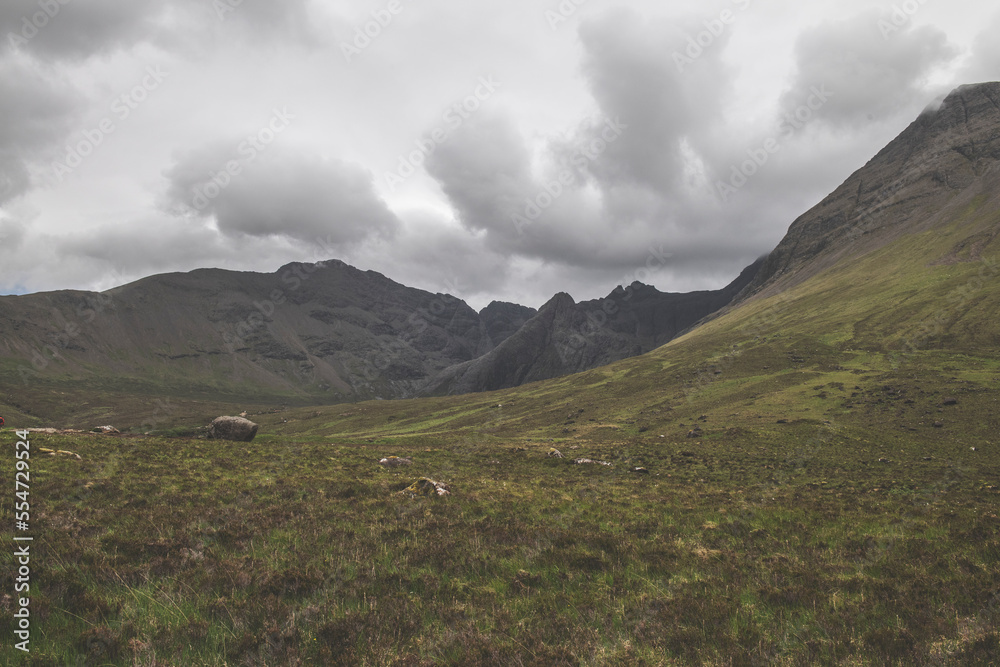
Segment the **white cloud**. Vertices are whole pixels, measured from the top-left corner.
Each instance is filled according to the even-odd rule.
[[[272,270],[288,261],[340,257],[404,283],[459,293],[482,305],[494,298],[538,306],[559,290],[581,299],[600,296],[647,265],[650,256],[671,255],[646,277],[662,289],[717,288],[778,241],[791,221],[872,156],[936,96],[957,44],[973,44],[963,79],[1000,79],[996,32],[960,18],[981,9],[965,0],[945,12],[929,5],[887,40],[866,3],[717,3],[590,0],[553,30],[545,12],[559,6],[527,0],[458,6],[438,0],[411,4],[350,64],[339,47],[380,3],[245,0],[220,16],[213,3],[200,0],[74,0],[65,4],[29,40],[9,42],[39,10],[38,0],[9,0],[0,9],[0,242],[22,250],[0,268],[0,291],[106,286],[112,280],[204,266]],[[51,184],[38,177],[70,140],[108,113],[108,104],[151,64],[162,64],[171,75],[71,178]],[[442,120],[443,111],[473,92],[483,76],[503,84],[395,193],[376,182]],[[767,139],[780,135],[782,118],[808,100],[810,86],[824,85],[835,94],[801,130],[796,130],[728,203],[719,200],[714,185]],[[244,134],[264,121],[269,110],[286,106],[296,115],[295,123],[202,207],[194,206],[194,194],[236,158]],[[676,56],[706,29],[698,55],[680,68]],[[511,215],[532,210],[539,214],[519,230]],[[609,121],[625,126],[612,142],[603,137]],[[724,8],[733,12],[733,20],[714,24]]]

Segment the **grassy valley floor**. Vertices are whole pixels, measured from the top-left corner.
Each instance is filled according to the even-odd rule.
[[[4,642],[4,665],[596,665],[995,664],[1000,658],[1000,515],[1000,452],[996,451],[998,378],[989,360],[943,361],[939,353],[919,353],[902,367],[871,354],[837,367],[820,352],[780,374],[753,378],[746,369],[767,359],[748,351],[739,380],[714,375],[658,392],[641,389],[639,360],[563,380],[487,395],[292,410],[258,417],[262,434],[250,445],[182,438],[36,435],[32,438],[32,654],[25,659]],[[449,497],[409,498],[399,492],[424,475],[451,485]],[[13,432],[3,432],[5,475],[13,479]],[[386,455],[410,456],[413,466],[388,469],[377,462]],[[2,635],[12,637],[11,600],[5,596]],[[13,591],[12,567],[7,567],[2,590]],[[44,455],[40,447],[80,454]],[[613,464],[576,464],[581,457]],[[1,499],[6,517],[13,498]]]

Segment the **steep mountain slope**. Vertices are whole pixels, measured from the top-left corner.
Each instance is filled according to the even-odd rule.
[[[478,313],[458,298],[405,287],[375,272],[358,270],[335,259],[317,264],[291,264],[272,274],[210,270],[154,276],[100,294],[68,291],[0,298],[0,384],[18,388],[16,402],[26,413],[45,414],[98,410],[108,396],[171,398],[270,403],[324,403],[413,396],[446,369],[477,359],[513,339],[531,342],[538,323],[520,333],[538,312],[515,304],[494,302]],[[521,374],[527,381],[567,373],[641,353],[727,302],[732,294],[661,295],[651,288],[633,285],[619,314],[568,361],[563,359]],[[586,331],[586,311],[602,308],[596,303],[574,307],[572,317],[552,322],[558,340],[568,340],[574,331]],[[493,386],[466,382],[465,391],[476,391]],[[533,342],[524,353],[538,358]]]
[[[987,182],[1000,156],[1000,82],[960,86],[939,105],[932,105],[895,139],[823,201],[793,222],[787,234],[766,260],[759,274],[736,301],[758,294],[775,294],[819,273],[845,259],[883,247],[905,233],[916,233],[946,224],[961,206],[970,205],[976,197],[991,193]],[[976,256],[992,238],[991,234],[971,240],[968,250]]]
[[[375,272],[364,272],[334,260],[317,264],[291,264],[270,275],[213,270],[155,276],[103,293],[64,292],[0,298],[0,368],[8,385],[15,377],[20,385],[58,378],[69,385],[144,386],[152,392],[186,395],[194,393],[290,398],[314,396],[333,401],[382,396],[405,396],[430,373],[483,354],[494,346],[479,315],[460,299],[405,287]]]
[[[538,313],[536,309],[510,303],[493,301],[479,313],[491,342],[494,346],[498,345],[515,333],[529,320]]]
[[[586,370],[650,351],[666,343],[707,316],[729,303],[756,275],[761,263],[756,262],[743,271],[735,281],[721,290],[677,294],[660,292],[653,287],[637,282],[626,288],[620,286],[604,299],[577,303],[567,294],[558,294],[515,334],[486,355],[444,371],[428,384],[428,393],[464,393],[505,388]]]

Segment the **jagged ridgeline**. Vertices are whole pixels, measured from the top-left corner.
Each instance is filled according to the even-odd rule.
[[[333,259],[315,264],[290,264],[271,274],[210,269],[154,276],[101,293],[66,291],[0,298],[0,376],[5,384],[23,387],[22,397],[56,382],[67,395],[124,392],[170,397],[266,402],[341,402],[375,398],[394,399],[447,391],[470,392],[505,387],[587,369],[654,349],[726,304],[753,278],[750,270],[724,290],[669,295],[640,283],[616,289],[606,299],[576,304],[568,295],[558,295],[541,310],[496,301],[478,313],[457,297],[405,287],[374,271],[362,271]]]

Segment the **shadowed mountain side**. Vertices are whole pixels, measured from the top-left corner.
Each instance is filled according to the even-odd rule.
[[[427,376],[451,365],[477,357],[495,346],[478,314],[460,299],[406,287],[372,271],[361,271],[336,260],[313,264],[289,264],[273,274],[208,270],[154,276],[103,293],[59,292],[0,298],[0,374],[11,384],[58,378],[111,388],[138,385],[169,395],[203,392],[261,397],[319,397],[332,401],[408,396]]]
[[[527,370],[513,376],[531,380],[582,370],[648,351],[731,299],[731,295],[711,292],[667,296],[639,284],[615,291],[606,301],[574,305],[569,313],[551,320],[560,355],[548,360],[535,309],[495,301],[478,313],[456,297],[405,287],[376,272],[359,270],[336,259],[314,264],[292,263],[271,274],[208,269],[154,276],[102,293],[64,291],[0,298],[0,382],[21,387],[26,409],[31,407],[33,395],[52,405],[55,386],[65,395],[91,396],[122,391],[137,396],[219,398],[265,402],[338,402],[414,396],[445,369],[480,358],[511,339],[532,361],[514,364]],[[593,332],[593,320],[611,304],[619,309]],[[484,385],[464,384],[468,392],[494,387],[493,380]]]
[[[784,291],[846,259],[882,248],[904,233],[915,233],[934,228],[955,217],[955,210],[971,204],[976,197],[992,192],[982,179],[995,169],[1000,155],[1000,82],[960,86],[939,104],[928,107],[910,126],[819,204],[795,220],[778,246],[767,256],[760,273],[732,305],[754,296],[768,296]],[[973,241],[972,253],[993,239],[986,237]]]
[[[426,394],[450,394],[495,390],[582,371],[648,352],[665,344],[707,316],[728,304],[755,276],[761,264],[760,260],[745,269],[737,279],[723,289],[680,294],[660,292],[653,287],[637,282],[626,288],[619,286],[606,299],[575,303],[567,293],[558,294],[540,309],[539,313],[494,350],[475,360],[447,369],[429,383]]]
[[[536,309],[510,303],[494,301],[482,310],[479,314],[490,340],[494,346],[498,345],[515,333],[529,320],[538,313]]]

